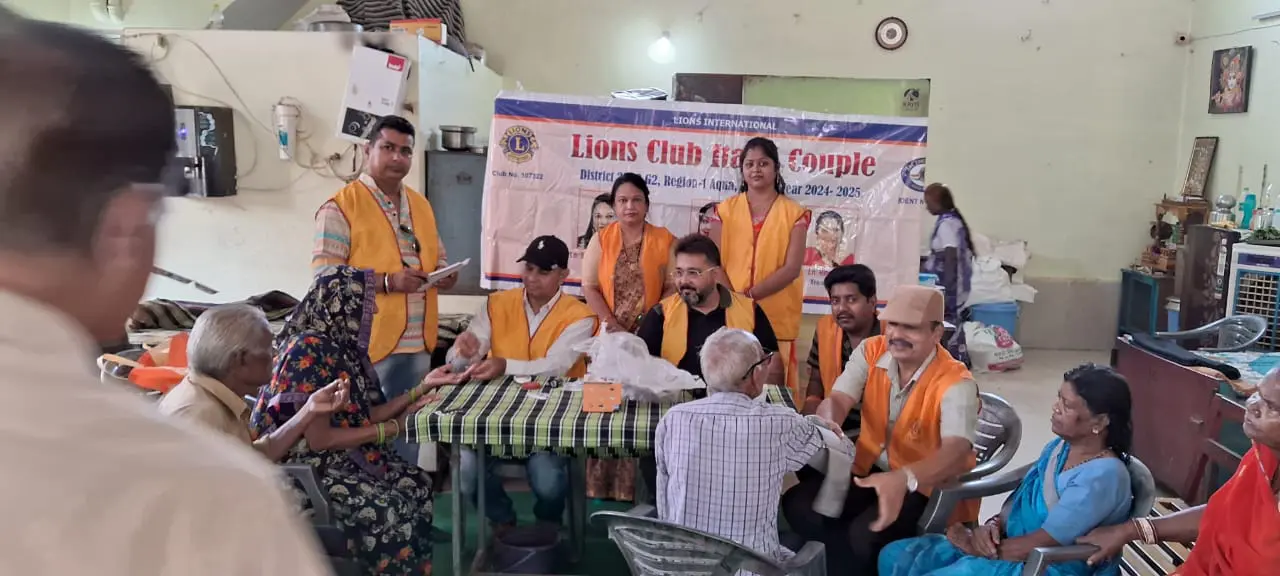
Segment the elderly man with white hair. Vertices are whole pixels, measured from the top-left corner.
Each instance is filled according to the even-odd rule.
[[[726,538],[783,562],[794,555],[779,543],[777,522],[778,508],[784,475],[798,470],[826,446],[818,426],[794,410],[756,400],[764,394],[765,379],[772,353],[766,353],[754,334],[741,329],[721,328],[706,340],[700,352],[701,370],[710,395],[706,398],[676,405],[662,418],[656,430],[657,508],[661,519]],[[836,425],[827,422],[829,429],[838,430]]]
[[[248,420],[249,411],[244,396],[258,396],[259,388],[269,382],[272,374],[272,335],[267,318],[261,310],[248,305],[223,305],[208,310],[197,319],[188,342],[188,376],[166,394],[158,406],[163,414],[189,419],[208,428],[242,441],[273,462],[278,461],[301,439],[308,425],[317,418],[324,418],[346,405],[349,389],[347,381],[335,381],[311,395],[300,413],[269,435],[256,439],[251,438]]]

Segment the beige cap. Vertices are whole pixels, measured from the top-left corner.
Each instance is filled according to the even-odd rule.
[[[942,292],[932,287],[914,285],[898,286],[893,296],[879,316],[882,321],[913,326],[926,325],[935,322],[943,322],[945,304]]]

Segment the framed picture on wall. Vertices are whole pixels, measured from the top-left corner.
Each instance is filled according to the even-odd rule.
[[[1211,66],[1209,114],[1222,114],[1243,113],[1248,111],[1249,93],[1253,48],[1248,46],[1218,50],[1213,52]]]
[[[1184,200],[1203,200],[1205,196],[1205,191],[1212,167],[1218,141],[1218,137],[1196,137],[1193,143],[1186,179],[1181,193]]]

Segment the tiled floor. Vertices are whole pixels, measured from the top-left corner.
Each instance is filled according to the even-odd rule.
[[[976,374],[975,377],[982,391],[996,394],[1007,400],[1015,409],[1023,422],[1023,433],[1021,445],[1009,467],[1018,467],[1037,458],[1041,450],[1053,437],[1049,423],[1050,415],[1064,372],[1087,361],[1105,365],[1108,361],[1108,354],[1103,352],[1030,350],[1025,352],[1024,364],[1021,369],[1005,373]],[[983,504],[981,517],[985,518],[998,512],[1004,497],[986,499]]]

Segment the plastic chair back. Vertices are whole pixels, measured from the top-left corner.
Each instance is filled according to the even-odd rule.
[[[1191,330],[1172,332],[1156,332],[1156,338],[1175,341],[1190,340],[1203,340],[1216,337],[1216,347],[1200,347],[1199,350],[1209,352],[1228,352],[1245,350],[1260,340],[1267,330],[1268,319],[1254,315],[1232,315]]]
[[[610,539],[616,543],[627,562],[634,576],[668,576],[683,575],[732,576],[742,569],[764,576],[780,576],[805,573],[791,571],[770,559],[726,539],[657,519],[618,512],[602,511],[592,515],[593,520],[599,519],[605,521]],[[821,573],[825,573],[825,560],[811,563],[821,567]]]
[[[1022,433],[1022,423],[1014,408],[1004,399],[994,394],[984,392],[980,394],[981,406],[978,423],[977,438],[974,447],[977,458],[977,466],[971,471],[960,478],[960,482],[979,479],[1002,469],[1010,462],[1020,445]]]
[[[1127,466],[1130,476],[1133,499],[1133,505],[1131,517],[1135,518],[1148,516],[1153,508],[1157,495],[1157,490],[1154,478],[1151,472],[1138,458],[1131,456]]]

